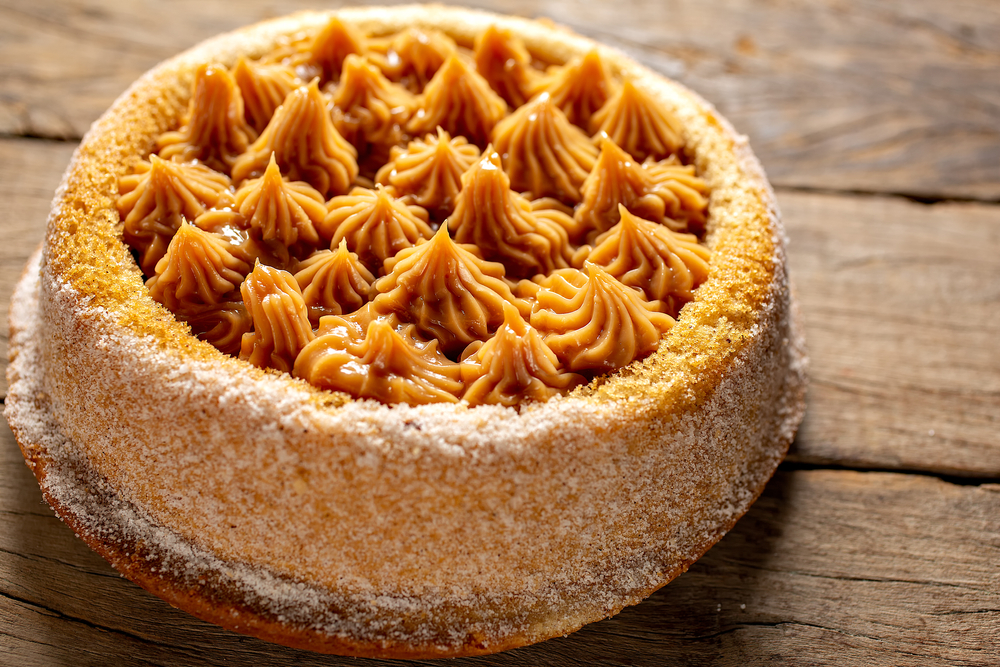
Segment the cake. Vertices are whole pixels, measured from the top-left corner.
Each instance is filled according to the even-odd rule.
[[[158,66],[138,80],[87,133],[57,192],[43,249],[30,261],[12,302],[10,388],[4,410],[29,465],[57,514],[121,573],[177,607],[229,629],[295,647],[356,656],[439,657],[490,653],[566,634],[640,601],[684,571],[745,513],[781,460],[804,413],[804,355],[786,273],[784,236],[773,193],[747,143],[707,102],[613,50],[548,23],[437,5],[301,13],[214,38]],[[169,202],[155,183],[184,185]]]

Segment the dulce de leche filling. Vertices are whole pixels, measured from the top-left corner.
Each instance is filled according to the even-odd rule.
[[[189,107],[178,128],[160,135],[155,150],[118,182],[123,234],[147,280],[149,293],[209,344],[258,366],[290,373],[322,388],[390,403],[466,402],[509,406],[550,399],[652,353],[709,273],[710,252],[701,241],[707,217],[708,186],[686,162],[682,128],[672,113],[631,81],[615,76],[596,50],[568,63],[545,66],[510,32],[491,26],[467,49],[439,31],[413,28],[387,35],[367,35],[336,17],[315,34],[299,37],[258,60],[241,58],[232,69],[210,62],[197,69]]]

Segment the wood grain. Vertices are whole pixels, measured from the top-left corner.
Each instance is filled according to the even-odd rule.
[[[631,0],[598,3],[585,0],[481,0],[469,4],[508,13],[545,16],[625,50],[651,66],[690,85],[714,103],[742,131],[748,133],[775,185],[815,189],[902,193],[923,198],[973,198],[1000,201],[1000,86],[993,83],[1000,65],[1000,5],[992,0],[966,0],[945,6],[933,0],[892,3],[846,0],[794,3],[783,0],[727,0],[723,2]],[[226,2],[123,3],[106,0],[37,0],[26,4],[6,0],[0,6],[0,121],[0,134],[77,138],[130,82],[157,62],[209,36],[278,14],[320,5],[302,0]],[[330,2],[324,8],[352,3]]]
[[[0,201],[4,202],[0,215],[0,287],[0,313],[4,313],[0,321],[0,396],[5,396],[7,387],[5,372],[6,366],[8,335],[6,314],[14,284],[20,275],[28,258],[42,240],[45,224],[56,187],[75,147],[73,143],[26,139],[0,139]]]
[[[1000,207],[970,204],[919,205],[899,198],[828,196],[781,191],[778,198],[791,239],[790,264],[805,325],[811,363],[809,409],[791,455],[794,460],[868,468],[913,469],[960,475],[1000,477],[1000,312]]]
[[[577,664],[638,665],[753,665],[794,664],[807,655],[811,664],[862,665],[939,665],[988,664],[1000,649],[1000,487],[957,486],[923,476],[828,471],[780,472],[748,515],[690,571],[640,605],[564,638],[491,657],[424,664],[470,665]],[[121,579],[50,513],[20,456],[9,430],[3,426],[0,453],[0,655],[19,655],[17,665],[229,665],[390,665],[398,662],[329,658],[274,646],[197,621]]]

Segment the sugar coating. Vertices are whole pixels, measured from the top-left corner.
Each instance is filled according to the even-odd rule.
[[[331,14],[304,14],[213,40],[143,76],[88,133],[56,198],[43,256],[30,265],[12,303],[10,389],[5,411],[50,503],[73,528],[124,573],[173,603],[227,627],[306,648],[363,655],[422,656],[485,653],[566,633],[637,602],[687,568],[745,512],[784,453],[804,410],[804,354],[793,321],[783,254],[784,239],[772,193],[747,145],[707,103],[610,50],[600,47],[616,69],[646,87],[681,119],[698,168],[712,187],[708,241],[714,251],[709,279],[652,356],[564,397],[515,409],[468,405],[388,406],[323,392],[283,374],[266,372],[225,356],[192,336],[143,291],[140,274],[123,246],[114,202],[116,178],[155,136],[177,119],[196,63],[264,53],[278,36],[323,25]],[[343,20],[387,30],[433,22],[461,43],[494,22],[515,29],[532,50],[562,61],[596,46],[591,41],[532,22],[455,9],[406,8],[340,11]]]

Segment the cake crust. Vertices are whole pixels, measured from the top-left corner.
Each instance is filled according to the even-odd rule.
[[[784,236],[773,194],[747,144],[707,102],[609,48],[543,23],[454,8],[414,6],[299,14],[215,38],[157,67],[136,82],[86,135],[56,196],[42,253],[30,263],[12,301],[10,387],[5,412],[49,503],[76,532],[126,576],[178,607],[227,628],[299,648],[371,657],[439,657],[489,653],[561,635],[635,604],[682,572],[723,535],[754,501],[784,454],[804,411],[804,358],[785,271]],[[257,57],[298,32],[320,29],[334,14],[369,32],[387,33],[410,26],[437,27],[464,46],[491,25],[515,31],[538,59],[561,63],[597,48],[617,75],[626,75],[676,114],[684,129],[688,157],[711,187],[707,241],[713,252],[708,279],[651,356],[546,403],[510,408],[464,405],[390,406],[323,391],[289,376],[252,367],[198,340],[146,293],[139,269],[122,242],[116,183],[182,115],[196,68],[207,61],[233,67],[240,56]]]

